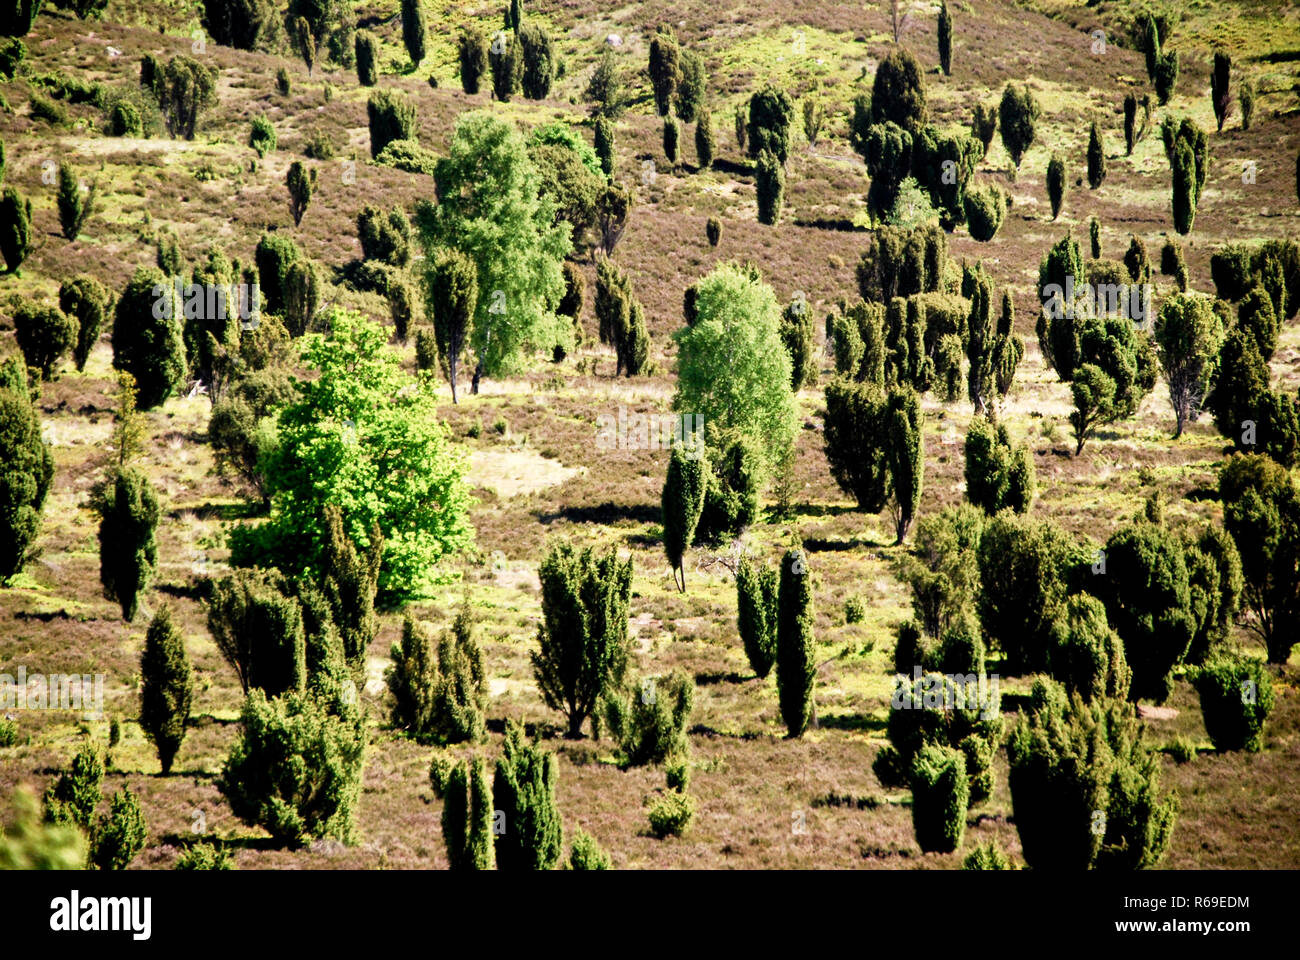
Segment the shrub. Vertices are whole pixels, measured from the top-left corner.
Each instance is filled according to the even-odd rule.
[[[520,55],[522,59],[521,88],[525,97],[532,100],[543,100],[549,95],[556,70],[557,55],[550,33],[540,25],[530,23],[520,28],[517,35]]]
[[[0,719],[0,749],[14,746],[17,742],[17,722],[6,719]]]
[[[393,662],[385,677],[393,702],[390,718],[395,726],[408,730],[418,742],[443,744],[479,741],[484,733],[484,675],[482,654],[472,635],[472,619],[467,607],[461,609],[449,633],[445,634],[435,650],[432,634],[426,626],[406,617],[401,642],[392,646],[391,656]]]
[[[77,324],[76,341],[73,347],[74,362],[78,371],[83,371],[90,352],[99,339],[110,300],[107,290],[93,277],[87,274],[81,274],[61,284],[59,295],[60,308]]]
[[[661,500],[664,547],[673,570],[675,585],[685,592],[685,578],[683,560],[685,550],[694,540],[696,530],[704,504],[707,466],[701,449],[688,449],[683,443],[675,443],[672,449]]]
[[[277,135],[274,127],[264,114],[255,117],[252,123],[248,143],[257,153],[260,158],[264,158],[269,152],[273,152],[277,146]]]
[[[295,226],[299,226],[307,208],[310,204],[317,178],[317,170],[313,167],[309,169],[304,167],[301,161],[295,160],[290,166],[286,176],[286,185],[290,198],[290,210],[294,220]]]
[[[656,837],[662,839],[670,835],[680,837],[687,831],[693,819],[695,811],[695,801],[687,794],[669,791],[652,805],[648,814],[651,830]]]
[[[213,584],[205,609],[208,628],[219,651],[237,673],[244,693],[259,689],[273,697],[289,691],[303,691],[306,681],[306,638],[301,607],[289,593],[290,587],[278,570],[238,570]]]
[[[604,697],[604,717],[606,726],[618,744],[621,765],[627,767],[661,763],[682,758],[689,748],[686,732],[694,700],[695,683],[683,672],[675,672],[664,678],[643,678],[641,685],[631,685],[625,691],[609,690]]]
[[[706,223],[706,236],[711,247],[717,247],[720,241],[721,231],[721,224],[716,218],[710,217]]]
[[[281,293],[283,298],[283,318],[286,329],[292,337],[300,337],[312,330],[313,324],[320,301],[320,277],[315,265],[310,260],[302,259],[290,263],[285,274]]]
[[[971,125],[971,135],[981,142],[983,149],[983,155],[986,156],[993,137],[996,131],[998,112],[996,108],[977,103],[974,109],[974,113]]]
[[[218,99],[216,89],[216,71],[187,56],[178,56],[171,59],[156,80],[153,88],[169,134],[173,138],[179,136],[187,140],[194,140],[199,114],[205,109],[215,105]]]
[[[759,160],[765,151],[775,156],[776,164],[783,168],[788,158],[790,142],[790,131],[794,116],[793,101],[787,93],[769,85],[752,95],[749,101],[747,144],[748,154],[751,159]]]
[[[463,761],[452,766],[446,777],[443,793],[444,805],[441,819],[443,836],[450,870],[488,870],[494,866],[492,799],[486,776],[484,761],[475,756],[468,765]]]
[[[864,601],[861,597],[854,596],[847,599],[845,603],[845,619],[847,624],[861,623],[865,618],[866,612],[866,605]]]
[[[524,742],[522,725],[510,719],[507,723],[503,755],[496,762],[492,793],[494,812],[504,815],[504,830],[495,836],[495,853],[498,870],[550,870],[559,861],[562,851],[561,825],[555,795],[558,767],[554,754]]]
[[[76,240],[89,217],[93,214],[98,184],[93,183],[83,198],[77,176],[67,164],[60,164],[57,200],[57,205],[62,233],[67,240]]]
[[[1086,703],[1107,698],[1125,700],[1130,691],[1131,673],[1125,659],[1123,645],[1117,633],[1109,626],[1105,606],[1092,595],[1082,594],[1069,597],[1053,625],[1048,660],[1053,678],[1062,683],[1069,694],[1078,693]]]
[[[1170,756],[1175,762],[1181,765],[1192,761],[1197,756],[1197,749],[1194,743],[1187,737],[1177,736],[1170,739],[1164,747],[1164,752]]]
[[[923,852],[951,852],[959,847],[964,836],[966,812],[970,797],[964,757],[960,751],[947,747],[928,745],[918,751],[911,768],[912,820],[917,841]]]
[[[995,237],[1003,222],[1007,207],[1007,195],[993,184],[984,187],[970,190],[964,196],[964,212],[971,237],[979,242],[989,242]]]
[[[40,530],[41,513],[54,471],[52,454],[41,434],[40,421],[29,386],[27,369],[21,358],[11,357],[0,365],[0,507],[0,584],[21,571]]]
[[[139,595],[146,589],[156,570],[157,552],[155,533],[160,513],[158,503],[148,478],[137,469],[116,469],[110,482],[93,499],[99,516],[100,576],[105,598],[119,603],[124,620],[132,621],[138,608]]]
[[[676,91],[676,112],[681,121],[688,123],[697,122],[702,110],[706,93],[707,80],[703,59],[692,51],[683,50],[680,57],[680,66]]]
[[[663,126],[663,146],[666,158],[671,167],[676,167],[679,155],[680,127],[675,117],[669,116],[664,119]]]
[[[1177,81],[1179,68],[1179,56],[1177,51],[1172,51],[1158,56],[1153,82],[1157,95],[1158,101],[1161,106],[1167,105],[1172,96]]]
[[[89,834],[97,807],[101,799],[101,787],[104,771],[103,758],[93,742],[88,739],[83,742],[68,769],[61,771],[56,782],[47,789],[44,795],[45,819],[49,823],[74,825]]]
[[[586,100],[595,104],[595,112],[599,117],[616,118],[626,109],[627,101],[623,80],[615,60],[615,56],[612,49],[606,47],[593,71],[584,95]]]
[[[777,577],[775,572],[765,565],[754,564],[748,557],[742,557],[737,568],[736,580],[737,592],[738,626],[746,656],[751,668],[760,679],[767,676],[776,660],[777,650],[776,630],[777,614]]]
[[[1012,869],[1009,858],[1000,848],[994,840],[977,846],[964,858],[962,869],[967,870],[1008,870]]]
[[[1240,110],[1242,131],[1250,130],[1255,104],[1255,84],[1249,80],[1239,82],[1238,89],[1239,104]]]
[[[508,102],[521,85],[523,65],[517,42],[513,42],[510,34],[498,33],[489,48],[488,59],[492,77],[493,95],[497,101]]]
[[[164,776],[170,773],[173,760],[183,741],[192,703],[193,687],[190,663],[182,635],[173,623],[169,606],[163,605],[150,622],[140,663],[141,690],[140,725],[148,738],[155,744]]]
[[[615,135],[613,125],[608,118],[599,115],[594,122],[594,150],[600,161],[602,171],[608,179],[612,177],[615,164]]]
[[[68,316],[57,307],[25,301],[13,313],[13,324],[17,343],[27,365],[38,370],[41,380],[53,380],[55,367],[61,358],[76,341],[78,331],[76,319]]]
[[[39,806],[34,796],[20,784],[13,794],[14,819],[5,832],[0,835],[0,870],[77,870],[85,868],[87,854],[87,838],[81,830],[71,824],[47,824],[41,822]]]
[[[535,678],[547,706],[566,713],[568,737],[578,738],[584,719],[593,715],[600,695],[622,682],[627,662],[627,613],[631,587],[632,561],[620,562],[613,550],[598,559],[590,548],[578,553],[566,543],[552,548],[539,566],[542,594],[543,621],[538,630],[539,650],[531,655]]]
[[[176,861],[174,869],[180,871],[227,871],[235,869],[233,862],[224,844],[218,843],[199,842],[188,845]]]
[[[287,71],[283,66],[277,70],[276,77],[276,88],[278,93],[282,96],[289,96],[291,89],[291,80]]]
[[[952,29],[952,18],[945,1],[941,3],[937,29],[937,36],[941,69],[946,77],[951,75]]]
[[[139,110],[134,103],[124,100],[119,100],[112,105],[109,112],[107,122],[107,131],[111,136],[120,137],[142,137],[144,130],[144,123]]]
[[[372,93],[366,105],[369,122],[371,156],[376,159],[389,143],[396,140],[416,140],[416,106],[403,93],[386,90]]]
[[[1036,680],[1027,717],[1023,715],[1008,742],[1009,778],[1016,824],[1026,862],[1031,869],[1148,869],[1158,864],[1169,846],[1178,806],[1176,797],[1159,797],[1160,760],[1141,741],[1139,723],[1129,707],[1115,701],[1087,704],[1077,697],[1070,699],[1050,682]]]
[[[778,692],[781,714],[790,738],[800,738],[806,728],[813,710],[813,692],[816,668],[814,647],[811,575],[807,567],[807,557],[804,550],[787,550],[782,561],[777,606],[776,639],[776,664]]]
[[[1093,121],[1090,129],[1089,144],[1087,150],[1087,176],[1090,187],[1095,190],[1100,187],[1106,176],[1106,163],[1105,152],[1097,122]]]
[[[570,870],[608,870],[610,866],[610,860],[608,856],[599,846],[594,838],[579,828],[574,834],[572,841],[568,865]]]
[[[1163,275],[1175,277],[1179,290],[1186,293],[1189,276],[1181,248],[1173,239],[1168,239],[1162,248],[1160,270]]]
[[[31,219],[31,201],[23,199],[13,187],[6,187],[0,199],[0,253],[4,258],[10,272],[16,272],[32,248]]]
[[[417,68],[426,55],[427,35],[427,25],[422,0],[402,0],[401,7],[402,30],[403,42],[410,57],[412,65]]]
[[[216,783],[237,817],[250,826],[262,826],[279,843],[297,844],[308,838],[333,838],[346,843],[353,841],[355,809],[359,799],[366,738],[360,712],[341,700],[327,705],[311,695],[292,692],[269,701],[261,689],[254,689],[247,697],[241,715],[241,730]]]
[[[359,83],[363,86],[374,86],[378,79],[378,48],[374,37],[366,31],[357,31],[355,39],[355,54],[356,66]]]
[[[367,204],[357,216],[357,232],[364,259],[375,260],[397,267],[405,266],[409,259],[409,243],[411,232],[409,220],[400,208],[396,207],[387,214],[376,207]]]
[[[1253,615],[1246,625],[1265,642],[1269,663],[1280,664],[1288,662],[1299,628],[1296,599],[1300,594],[1300,499],[1287,469],[1263,455],[1235,455],[1229,458],[1219,475],[1219,498],[1224,505],[1224,526],[1239,550],[1244,580],[1243,604]]]
[[[476,95],[479,91],[482,77],[488,68],[488,43],[485,35],[475,23],[462,26],[457,39],[457,47],[462,89],[467,95]]]
[[[421,372],[435,370],[439,365],[439,352],[437,339],[433,331],[421,327],[415,333],[415,345],[416,367]]]
[[[1059,215],[1066,190],[1066,174],[1064,164],[1059,155],[1054,152],[1049,161],[1046,176],[1046,184],[1054,221]]]
[[[283,313],[287,299],[288,276],[292,265],[302,259],[299,250],[292,238],[276,233],[265,233],[259,241],[254,255],[258,273],[259,287],[263,310],[268,313]]]
[[[1213,662],[1193,672],[1193,682],[1198,692],[1207,733],[1218,751],[1244,750],[1250,752],[1263,750],[1264,728],[1267,717],[1274,704],[1274,695],[1271,675],[1259,660],[1237,657]]]
[[[1035,125],[1041,113],[1039,105],[1026,85],[1016,86],[1009,82],[1005,87],[999,107],[999,116],[1002,140],[1016,167],[1020,166],[1022,158],[1034,141],[1036,132]]]
[[[991,516],[1008,507],[1018,514],[1027,513],[1036,492],[1036,477],[1032,457],[1027,445],[1013,446],[1004,423],[995,427],[984,417],[974,417],[971,421],[965,442],[965,476],[967,500]]]
[[[763,224],[774,225],[779,221],[783,200],[785,185],[784,170],[779,160],[775,155],[765,152],[758,157],[755,169],[758,210],[758,221]]]
[[[16,78],[20,67],[27,55],[27,47],[21,39],[7,37],[0,41],[0,77],[6,80],[12,80]]]
[[[144,847],[147,836],[147,826],[138,800],[128,787],[124,787],[112,797],[109,813],[100,818],[91,834],[88,865],[103,870],[124,870]]]
[[[156,268],[138,268],[116,303],[112,335],[113,367],[133,375],[138,391],[139,409],[151,409],[162,404],[180,384],[186,373],[185,350],[179,320],[179,305],[175,302],[168,279]]]
[[[1170,531],[1153,523],[1143,522],[1114,533],[1105,546],[1106,573],[1095,575],[1097,593],[1105,604],[1109,620],[1123,641],[1125,657],[1132,671],[1130,698],[1135,701],[1148,697],[1163,703],[1173,689],[1169,673],[1187,652],[1196,626],[1190,604],[1189,582],[1182,546]]]
[[[651,80],[657,114],[662,117],[668,117],[672,100],[680,75],[679,65],[680,53],[676,37],[670,28],[659,27],[650,43],[648,72]]]

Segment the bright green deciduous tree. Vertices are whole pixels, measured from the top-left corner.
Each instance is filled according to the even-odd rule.
[[[403,374],[398,356],[387,348],[387,334],[378,324],[337,309],[328,318],[330,334],[309,336],[301,357],[306,367],[319,372],[317,379],[297,382],[298,399],[281,409],[277,423],[279,441],[261,466],[272,508],[269,519],[257,527],[234,527],[229,538],[235,563],[264,562],[296,575],[325,569],[328,530],[324,510],[331,504],[340,509],[347,537],[360,553],[368,549],[376,525],[384,539],[378,586],[380,595],[400,600],[420,595],[438,576],[438,563],[468,544],[473,534],[467,518],[469,500],[459,456],[450,449],[431,388]]]
[[[474,261],[477,271],[478,300],[468,341],[477,358],[474,384],[483,376],[496,376],[517,369],[526,350],[562,342],[571,332],[571,323],[554,315],[565,289],[561,263],[571,249],[570,227],[554,221],[554,206],[549,197],[539,197],[540,182],[521,135],[511,123],[485,112],[462,115],[457,121],[448,156],[439,160],[435,177],[440,203],[419,205],[415,220],[428,258],[432,259],[442,247],[454,248]]]

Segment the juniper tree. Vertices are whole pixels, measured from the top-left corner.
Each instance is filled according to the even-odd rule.
[[[1139,723],[1130,709],[1115,701],[1087,704],[1077,698],[1070,699],[1053,682],[1040,680],[1035,683],[1027,715],[1022,715],[1008,743],[1009,779],[1016,823],[1026,863],[1033,869],[1093,869],[1129,870],[1155,867],[1168,849],[1178,808],[1176,798],[1159,795],[1160,762],[1139,737]]]
[[[457,39],[457,46],[460,76],[463,91],[470,96],[479,93],[482,75],[488,71],[488,40],[477,24],[470,23],[462,26]]]
[[[649,46],[649,65],[648,70],[653,90],[656,109],[659,116],[664,117],[668,116],[680,76],[679,62],[680,54],[677,39],[671,28],[660,27],[656,32]]]
[[[1096,217],[1090,217],[1088,222],[1090,250],[1093,260],[1101,258],[1100,222]]]
[[[1053,153],[1049,161],[1046,174],[1046,185],[1054,221],[1059,215],[1066,190],[1066,174],[1063,161],[1058,154]]]
[[[711,112],[706,108],[701,108],[697,114],[695,134],[695,145],[698,164],[700,171],[707,170],[712,166],[714,155],[714,142],[711,121]]]
[[[1177,51],[1172,51],[1160,55],[1156,63],[1154,83],[1158,101],[1161,106],[1167,105],[1172,96],[1178,77],[1179,67],[1179,55]]]
[[[1216,750],[1221,751],[1243,750],[1256,753],[1263,749],[1265,722],[1275,703],[1272,674],[1257,660],[1239,656],[1220,659],[1194,672],[1192,678],[1198,693],[1206,730]]]
[[[170,607],[164,604],[150,621],[140,662],[140,727],[156,747],[164,777],[170,773],[173,761],[184,739],[193,697],[193,682],[190,663],[183,636],[173,622]]]
[[[782,168],[788,159],[794,113],[793,101],[787,93],[769,85],[753,94],[748,102],[747,147],[749,158],[758,161],[764,152],[771,153]]]
[[[953,21],[945,0],[941,4],[938,21],[937,32],[940,65],[945,76],[951,76],[952,33]]]
[[[1033,143],[1036,135],[1035,124],[1041,113],[1041,108],[1026,85],[1021,84],[1018,88],[1009,82],[1004,89],[999,108],[999,122],[1003,144],[1018,169],[1024,155]]]
[[[986,417],[973,417],[965,439],[965,463],[966,499],[992,517],[1007,507],[1018,514],[1026,514],[1035,495],[1036,477],[1028,445],[1013,446],[1004,423],[994,426]]]
[[[1004,290],[1001,311],[998,319],[993,350],[993,363],[995,384],[998,396],[1006,396],[1011,388],[1020,362],[1023,358],[1025,350],[1023,339],[1014,333],[1014,308],[1009,290]]]
[[[710,217],[706,223],[706,237],[711,247],[717,247],[720,241],[721,233],[721,224],[716,218]]]
[[[1138,104],[1136,95],[1130,92],[1125,97],[1123,106],[1124,114],[1124,131],[1126,151],[1126,155],[1131,156],[1136,142],[1136,120]]]
[[[359,83],[363,86],[375,86],[378,80],[378,50],[377,43],[373,36],[367,31],[358,31],[354,41],[356,66]],[[464,77],[464,68],[462,59],[462,77]]]
[[[1243,605],[1251,614],[1245,625],[1265,643],[1268,663],[1281,664],[1289,660],[1300,626],[1300,532],[1300,499],[1288,470],[1269,458],[1258,454],[1236,454],[1229,458],[1219,477],[1219,496],[1224,505],[1224,526],[1239,550],[1244,580]]]
[[[760,679],[766,678],[777,658],[778,581],[776,572],[764,564],[759,564],[742,555],[736,573],[738,627],[746,656],[751,668]]]
[[[1186,292],[1189,278],[1188,271],[1182,254],[1181,247],[1172,239],[1168,239],[1162,247],[1161,256],[1160,272],[1165,275],[1174,277],[1180,292]]]
[[[983,148],[982,160],[986,156],[996,130],[998,114],[997,108],[977,103],[975,107],[970,129],[972,136],[979,140]]]
[[[995,237],[1003,222],[1007,211],[1008,197],[1004,191],[992,184],[984,187],[971,189],[965,195],[963,199],[964,214],[971,237],[978,242],[989,242]]]
[[[1172,185],[1172,204],[1174,225],[1179,234],[1186,235],[1191,232],[1196,211],[1197,201],[1196,175],[1194,155],[1191,148],[1185,143],[1181,142],[1175,147],[1171,161]]]
[[[681,121],[688,123],[696,122],[704,103],[707,81],[703,59],[690,50],[683,50],[680,55],[678,79],[675,101],[676,114]]]
[[[294,21],[293,40],[307,67],[309,77],[312,75],[317,58],[317,51],[316,42],[309,23],[304,17],[299,17]]]
[[[568,738],[578,738],[584,719],[593,715],[599,698],[611,684],[621,683],[626,669],[628,604],[631,590],[632,561],[620,562],[612,549],[603,557],[596,557],[590,547],[578,554],[568,543],[553,547],[539,566],[543,618],[538,630],[539,649],[530,656],[535,678],[547,706],[565,713]]]
[[[1130,691],[1131,676],[1120,637],[1109,624],[1105,606],[1094,596],[1085,593],[1069,597],[1053,623],[1047,657],[1050,674],[1071,694],[1077,693],[1088,703],[1111,699],[1126,700]]]
[[[662,521],[664,545],[673,572],[675,586],[685,593],[684,552],[694,540],[696,528],[704,505],[706,474],[709,470],[703,450],[677,442],[672,449],[662,494]]]
[[[401,641],[391,648],[392,665],[384,676],[393,702],[390,717],[394,726],[407,730],[417,742],[443,744],[479,741],[484,733],[483,709],[485,701],[483,664],[481,652],[472,635],[472,619],[468,608],[461,608],[450,632],[437,642],[427,626],[408,617],[404,621]]]
[[[675,117],[669,116],[664,119],[663,126],[663,135],[662,139],[665,156],[670,166],[675,168],[679,154],[680,127]]]
[[[791,362],[791,389],[795,394],[806,384],[811,383],[816,374],[816,363],[814,357],[814,334],[812,312],[805,300],[800,299],[791,302],[781,313],[780,335]]]
[[[430,266],[425,279],[427,308],[433,324],[439,352],[452,392],[453,403],[457,403],[457,386],[459,367],[478,300],[477,280],[473,262],[467,257],[455,250],[448,250],[440,253]]]
[[[402,34],[403,42],[414,68],[418,68],[427,54],[427,22],[422,0],[402,0],[401,5]]]
[[[625,768],[651,764],[670,764],[685,762],[689,751],[687,730],[694,701],[695,682],[681,670],[675,670],[667,677],[646,677],[638,684],[632,682],[606,692],[603,699],[605,725],[618,745],[619,765]]]
[[[55,367],[61,358],[76,341],[78,331],[76,318],[67,316],[59,307],[24,300],[13,312],[13,325],[17,344],[28,366],[38,370],[43,381],[53,380]]]
[[[371,94],[367,102],[371,156],[376,158],[390,142],[397,140],[411,140],[416,138],[416,106],[403,93],[386,90],[382,90]]]
[[[349,535],[343,511],[336,503],[326,503],[321,510],[322,540],[319,562],[320,587],[329,605],[332,618],[338,628],[347,664],[355,672],[360,673],[364,667],[366,653],[379,628],[375,607],[375,599],[378,591],[385,539],[377,520],[371,523],[363,541],[356,541]]]
[[[443,837],[451,870],[488,870],[494,866],[492,798],[486,775],[484,760],[474,756],[469,763],[461,761],[453,766],[449,773],[443,790],[444,804],[441,819]]]
[[[970,281],[970,312],[968,323],[967,357],[969,361],[968,376],[968,394],[977,415],[995,415],[997,391],[996,372],[994,364],[994,353],[996,345],[996,330],[992,314],[992,295],[991,284],[981,263],[977,262],[976,267],[965,271]]]
[[[1094,120],[1090,129],[1087,153],[1087,174],[1090,187],[1095,190],[1100,187],[1106,176],[1106,159],[1100,131]]]
[[[180,306],[175,300],[168,279],[157,268],[141,268],[136,271],[117,301],[112,335],[114,368],[132,374],[138,389],[138,402],[141,409],[150,409],[160,405],[179,386],[186,372],[185,349],[178,317]]]
[[[387,298],[390,314],[394,327],[394,335],[401,344],[406,344],[413,319],[413,296],[410,285],[404,280],[395,277],[388,285]]]
[[[354,841],[356,809],[361,791],[366,739],[360,710],[341,698],[327,700],[293,691],[269,701],[261,689],[253,689],[245,701],[240,718],[240,732],[215,783],[236,816],[246,824],[261,826],[280,844],[299,844],[311,839],[333,838],[348,844]]]
[[[286,175],[286,184],[290,197],[290,210],[296,226],[300,225],[303,216],[311,201],[317,178],[317,170],[313,167],[309,169],[305,168],[301,161],[293,161]]]
[[[0,253],[4,258],[10,272],[16,272],[29,253],[32,247],[31,222],[31,201],[23,199],[13,187],[6,187],[0,199]]]
[[[1229,115],[1231,106],[1230,82],[1231,60],[1229,54],[1221,50],[1215,50],[1213,60],[1213,67],[1211,75],[1211,98],[1218,131],[1222,132],[1224,124]]]
[[[93,182],[83,198],[78,177],[68,164],[60,164],[59,168],[58,189],[56,201],[62,233],[67,240],[76,240],[89,217],[93,214],[98,184]]]
[[[1253,81],[1246,79],[1238,82],[1238,97],[1241,116],[1241,127],[1243,131],[1250,131],[1255,104],[1256,92]]]
[[[229,576],[215,582],[205,606],[206,622],[215,644],[225,660],[235,669],[244,693],[260,689],[273,698],[291,691],[302,692],[307,684],[306,639],[302,608],[282,574],[274,570],[238,569]]]
[[[174,138],[179,136],[187,140],[194,140],[199,114],[217,102],[216,70],[186,56],[172,57],[156,79],[154,89],[169,135]]]
[[[557,54],[549,32],[541,25],[529,23],[518,30],[519,55],[522,59],[521,85],[524,96],[532,100],[543,100],[549,95],[556,71]]]
[[[1185,423],[1197,414],[1209,392],[1215,365],[1224,337],[1223,323],[1212,307],[1209,298],[1180,294],[1165,300],[1155,324],[1155,338],[1176,421],[1175,439],[1181,436]]]
[[[965,754],[951,747],[925,745],[917,752],[910,773],[910,785],[912,793],[912,820],[917,842],[923,852],[950,852],[961,846],[966,824],[966,813],[970,800],[970,789],[967,775]]]
[[[597,116],[594,125],[594,149],[600,161],[602,170],[607,178],[612,177],[615,163],[615,135],[613,125],[606,116]],[[697,131],[697,150],[699,135]]]
[[[133,621],[138,608],[139,596],[148,586],[156,571],[157,555],[155,532],[159,517],[159,505],[148,478],[137,469],[118,469],[94,500],[99,516],[100,576],[105,598],[119,603],[124,620]]]
[[[1086,363],[1075,369],[1071,382],[1071,391],[1074,408],[1069,417],[1076,441],[1076,457],[1080,454],[1087,440],[1092,437],[1098,425],[1113,420],[1116,388],[1115,381],[1096,364]]]
[[[922,434],[922,414],[918,397],[915,391],[906,386],[889,392],[885,409],[886,459],[890,475],[891,493],[889,504],[897,537],[896,543],[901,544],[914,518],[920,502],[924,461]]]
[[[104,774],[103,757],[93,741],[87,737],[82,743],[68,768],[61,771],[58,778],[44,793],[44,816],[47,823],[74,825],[87,832],[91,831],[96,810],[102,798],[101,787]]]
[[[759,224],[775,225],[780,219],[785,184],[784,179],[784,170],[779,160],[774,154],[764,151],[757,159],[755,167],[757,202],[758,206],[757,217]]]
[[[321,292],[319,271],[310,260],[303,259],[291,262],[285,274],[282,290],[284,323],[291,336],[299,338],[311,330],[319,305]]]
[[[496,762],[492,790],[494,813],[503,817],[502,831],[495,835],[496,864],[499,870],[550,870],[558,863],[562,850],[562,829],[556,802],[557,762],[554,754],[524,740],[524,730],[516,720],[507,720],[503,754]]]
[[[509,102],[512,97],[520,88],[522,80],[523,64],[517,37],[513,38],[506,33],[497,33],[489,47],[488,58],[494,97],[501,102]]]
[[[606,46],[593,71],[583,96],[586,101],[594,103],[596,116],[613,119],[622,114],[628,105],[624,82],[612,49]]]
[[[1272,302],[1266,291],[1257,286],[1250,291],[1238,304],[1237,315],[1237,328],[1248,332],[1254,337],[1261,357],[1266,360],[1271,359],[1276,348],[1279,328],[1278,317]]]
[[[392,266],[401,267],[406,265],[410,257],[409,244],[411,233],[410,222],[400,207],[395,207],[386,214],[377,207],[367,204],[357,216],[358,238],[365,260],[378,260]]]
[[[782,560],[777,608],[776,639],[776,665],[778,694],[782,718],[792,739],[801,737],[814,711],[813,692],[816,669],[814,643],[811,577],[804,549],[792,549],[787,551]]]
[[[19,357],[11,356],[0,364],[0,583],[4,583],[20,572],[28,558],[40,529],[42,509],[52,480],[54,468],[50,448],[41,436],[40,421],[29,384],[26,366]]]
[[[87,866],[103,870],[124,870],[144,847],[147,836],[147,826],[138,800],[128,787],[124,787],[111,798],[109,812],[100,818],[91,832]]]

